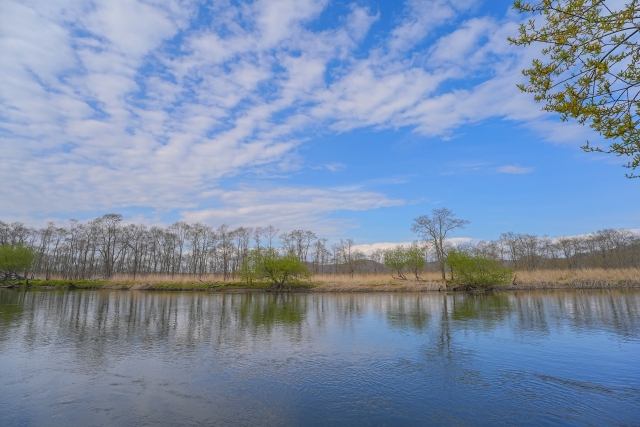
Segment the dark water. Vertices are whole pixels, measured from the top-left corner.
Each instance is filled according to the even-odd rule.
[[[397,294],[223,294],[116,291],[21,292],[0,289],[0,426],[89,425],[131,426],[228,425],[418,425],[513,425],[640,426],[640,291],[567,291],[502,293],[486,295]]]

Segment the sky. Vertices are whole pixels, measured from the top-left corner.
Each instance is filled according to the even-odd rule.
[[[491,240],[508,231],[554,236],[583,234],[606,228],[640,228],[640,180],[625,179],[624,158],[581,151],[585,141],[608,145],[587,127],[560,120],[515,87],[526,80],[521,73],[539,53],[540,47],[513,47],[507,40],[527,18],[512,10],[510,0],[425,0],[387,1],[269,0],[243,1],[137,0],[3,0],[0,5],[0,220],[43,226],[47,221],[86,220],[108,213],[121,213],[127,221],[161,226],[181,220],[217,226],[276,226],[282,230],[305,229],[331,239],[351,237],[360,245],[412,241],[410,227],[414,217],[444,206],[471,223],[456,236]]]

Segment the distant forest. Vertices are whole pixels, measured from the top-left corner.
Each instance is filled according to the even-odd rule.
[[[356,249],[353,239],[342,239],[330,246],[327,239],[319,237],[312,231],[298,230],[284,232],[274,227],[239,227],[233,230],[224,224],[216,228],[198,223],[194,224],[179,222],[166,227],[125,224],[120,214],[107,214],[84,223],[73,219],[64,228],[51,223],[45,228],[35,229],[18,222],[8,224],[0,220],[0,245],[23,245],[32,249],[36,255],[30,274],[36,277],[72,279],[107,278],[117,274],[137,276],[151,274],[188,275],[220,274],[226,279],[237,273],[250,252],[258,248],[275,248],[284,253],[293,253],[315,273],[332,274],[389,273],[383,264],[385,250],[378,250],[368,254]],[[508,232],[503,234],[496,240],[455,246],[457,250],[473,253],[481,253],[517,270],[611,268],[640,268],[640,236],[628,230],[605,229],[587,235],[555,238]],[[435,254],[429,241],[419,242],[427,262],[425,269],[438,270]]]

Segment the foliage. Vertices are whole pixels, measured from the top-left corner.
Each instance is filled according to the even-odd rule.
[[[424,247],[421,247],[417,242],[413,242],[406,250],[406,263],[407,267],[413,274],[418,281],[420,279],[419,274],[426,264],[425,259],[426,255]]]
[[[405,248],[401,245],[397,245],[396,247],[386,250],[384,254],[384,265],[392,271],[392,278],[394,272],[400,279],[407,280],[403,273],[404,270],[407,265],[407,252]]]
[[[420,280],[419,274],[425,265],[425,250],[417,242],[413,242],[408,248],[398,244],[396,247],[389,249],[384,252],[384,265],[392,271],[392,278],[394,273],[401,279],[406,280],[404,273],[405,270],[409,270],[415,276],[416,280]]]
[[[249,284],[255,281],[259,281],[266,280],[270,282],[271,286],[277,289],[281,289],[297,283],[300,279],[310,277],[311,274],[306,265],[300,261],[298,257],[293,253],[289,253],[282,255],[275,249],[267,248],[269,249],[256,249],[249,254],[242,267],[240,272],[243,279]]]
[[[514,273],[512,269],[503,266],[497,261],[488,257],[484,254],[470,255],[464,252],[453,250],[447,255],[446,262],[451,269],[453,274],[453,280],[458,283],[469,286],[473,288],[489,288],[495,286],[505,285],[512,281]]]
[[[0,245],[0,280],[19,279],[23,277],[18,273],[28,270],[31,266],[35,257],[33,251],[23,245],[5,245]]]
[[[518,86],[522,91],[533,94],[536,101],[545,103],[543,110],[561,113],[562,120],[575,119],[582,124],[589,122],[591,127],[607,139],[617,140],[606,150],[589,146],[588,141],[583,148],[587,151],[607,152],[632,158],[624,167],[634,169],[640,165],[640,132],[637,127],[639,108],[640,52],[638,48],[640,37],[640,8],[637,0],[633,0],[618,10],[612,10],[604,0],[543,0],[533,4],[520,0],[514,2],[514,8],[522,13],[540,14],[543,19],[541,27],[533,19],[520,26],[518,37],[508,39],[514,45],[525,46],[540,42],[546,46],[541,53],[543,58],[534,60],[531,68],[523,71],[524,75],[529,77],[529,83]],[[631,173],[626,177],[637,177]]]

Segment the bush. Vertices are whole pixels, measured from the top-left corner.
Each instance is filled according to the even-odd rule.
[[[426,263],[425,260],[425,249],[416,242],[413,242],[406,250],[406,265],[408,269],[412,272],[416,280],[421,280],[419,276],[420,271],[423,269]]]
[[[20,276],[19,272],[24,272],[30,268],[35,257],[32,250],[22,245],[0,245],[0,281],[16,279],[23,279],[24,277]]]
[[[416,280],[421,280],[419,276],[420,271],[425,267],[425,255],[424,248],[421,247],[415,242],[408,247],[398,245],[394,248],[386,250],[384,254],[384,262],[386,267],[390,269],[394,278],[393,273],[395,272],[399,278],[405,280],[404,271],[408,269],[414,275]]]
[[[472,256],[466,253],[458,251],[451,251],[446,258],[446,262],[452,270],[452,282],[456,284],[464,285],[472,289],[487,289],[496,286],[503,286],[511,282],[514,276],[514,271],[507,267],[502,266],[499,262],[482,254]]]
[[[248,284],[252,284],[254,280],[259,281],[266,280],[270,282],[271,287],[279,290],[298,283],[300,279],[310,277],[311,274],[306,265],[301,262],[294,254],[280,255],[275,249],[267,249],[263,250],[254,250],[249,256],[241,268],[241,275]]]
[[[403,272],[407,265],[407,251],[403,246],[399,245],[394,248],[386,250],[384,254],[384,265],[392,271],[392,277],[396,278],[393,274],[395,272],[400,279],[406,280],[406,278],[403,273]]]

